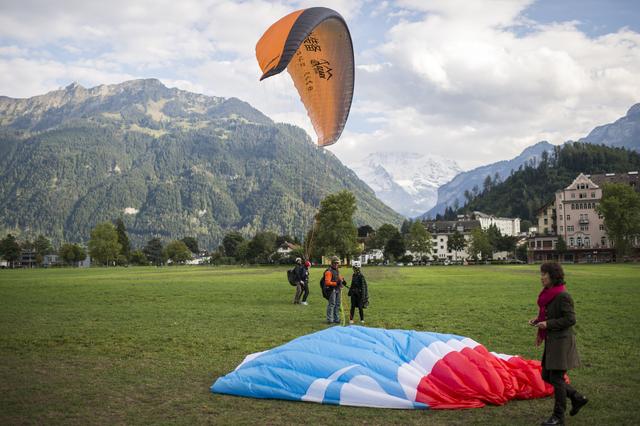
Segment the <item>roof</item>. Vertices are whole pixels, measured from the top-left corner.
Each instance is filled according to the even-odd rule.
[[[463,232],[469,232],[476,228],[480,228],[481,226],[479,220],[461,220],[459,221],[425,221],[423,222],[426,228],[432,233],[453,233],[458,227],[463,226]]]
[[[600,187],[606,184],[610,183],[627,184],[633,187],[636,192],[640,192],[640,180],[639,176],[638,171],[632,171],[625,173],[614,173],[600,174],[588,175],[591,181]]]

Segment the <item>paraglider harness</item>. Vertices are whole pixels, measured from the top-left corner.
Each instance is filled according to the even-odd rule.
[[[302,268],[302,266],[298,264],[297,264],[292,268],[288,270],[287,271],[287,279],[288,281],[291,286],[297,286],[300,282],[304,280],[304,278],[300,272],[300,268]]]
[[[294,268],[287,270],[287,277],[288,281],[291,286],[296,286],[297,284],[296,279],[295,281],[296,276],[295,271],[295,266]]]
[[[320,285],[322,296],[327,300],[329,300],[330,296],[330,290],[325,284],[324,272],[328,271],[330,269],[328,269],[324,271],[320,280]]]

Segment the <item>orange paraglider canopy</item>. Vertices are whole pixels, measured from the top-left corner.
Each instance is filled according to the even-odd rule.
[[[293,12],[274,23],[263,35],[256,45],[256,57],[263,73],[261,80],[277,74],[287,69],[307,111],[318,137],[318,145],[327,146],[336,142],[344,129],[352,101],[354,84],[354,57],[351,37],[346,23],[340,14],[328,8],[314,7]]]

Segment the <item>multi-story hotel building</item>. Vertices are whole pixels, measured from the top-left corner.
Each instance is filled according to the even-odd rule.
[[[580,174],[568,187],[556,192],[555,197],[557,220],[557,234],[562,236],[569,248],[609,248],[609,242],[604,227],[603,217],[598,214],[595,209],[602,197],[602,188],[586,175]]]
[[[541,225],[555,226],[555,230],[548,229],[544,236],[542,232],[529,240],[529,261],[539,261],[556,260],[560,258],[569,261],[607,261],[612,259],[614,251],[604,226],[604,218],[597,213],[596,209],[602,197],[603,186],[608,183],[626,183],[640,193],[640,187],[638,171],[618,174],[613,173],[593,175],[580,174],[569,186],[556,192],[554,200],[538,211],[538,222],[539,230],[545,229]],[[558,236],[562,236],[567,246],[567,252],[561,255],[557,251],[557,244]],[[542,223],[547,219],[547,224]]]

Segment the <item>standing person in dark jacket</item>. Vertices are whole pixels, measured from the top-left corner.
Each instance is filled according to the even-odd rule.
[[[542,379],[553,385],[555,402],[552,416],[541,424],[546,425],[563,425],[567,396],[572,402],[571,417],[581,409],[589,400],[575,390],[570,384],[566,383],[564,377],[567,370],[577,367],[580,363],[573,326],[576,322],[573,300],[567,291],[564,282],[564,273],[560,264],[556,263],[544,263],[541,267],[541,281],[543,288],[538,298],[539,313],[537,317],[530,320],[529,324],[538,328],[536,345],[545,344],[542,360]]]
[[[294,280],[296,284],[296,291],[293,303],[296,304],[300,304],[300,298],[303,292],[306,269],[302,263],[302,259],[298,257],[296,260],[296,265],[294,269]]]
[[[309,293],[309,280],[310,268],[311,264],[309,260],[305,260],[304,265],[304,271],[303,288],[302,290],[303,292],[301,305],[308,305],[307,300]]]
[[[353,324],[355,309],[357,307],[359,311],[360,321],[363,325],[365,323],[364,316],[364,309],[368,304],[368,289],[366,280],[361,271],[361,263],[357,261],[352,262],[353,272],[354,270],[348,295],[351,297],[350,318],[349,324]]]

